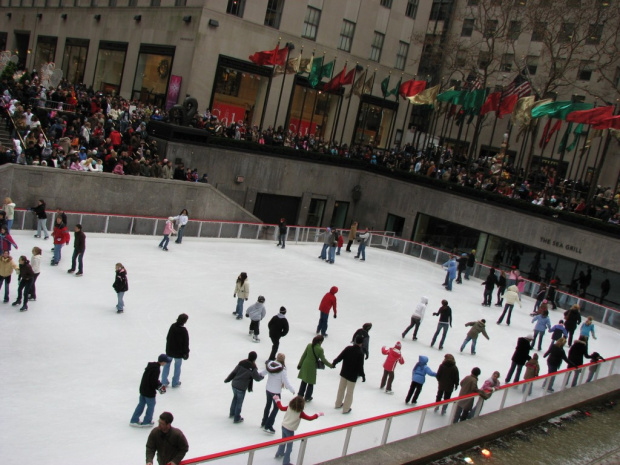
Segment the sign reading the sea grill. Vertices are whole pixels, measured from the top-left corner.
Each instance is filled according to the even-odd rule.
[[[580,246],[573,245],[568,243],[564,244],[562,241],[548,238],[541,236],[540,241],[545,244],[553,246],[553,247],[562,248],[568,251],[580,254],[582,253]]]

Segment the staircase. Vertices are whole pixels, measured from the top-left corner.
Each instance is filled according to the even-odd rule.
[[[4,120],[0,120],[0,144],[5,149],[3,150],[10,149],[8,148],[13,149],[13,141],[10,135],[10,134],[5,128]]]

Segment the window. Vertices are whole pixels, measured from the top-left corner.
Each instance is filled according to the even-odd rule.
[[[513,66],[514,62],[514,54],[507,53],[502,55],[502,57],[500,69],[502,72],[508,72],[512,71]]]
[[[380,60],[383,46],[385,35],[381,33],[375,31],[373,41],[371,46],[371,50],[369,60],[379,62]]]
[[[461,34],[462,37],[471,37],[473,33],[475,21],[474,19],[464,19]]]
[[[497,30],[498,24],[498,20],[487,20],[485,25],[484,36],[486,38],[491,38],[495,36]]]
[[[419,1],[420,0],[408,0],[408,3],[407,3],[405,15],[413,19],[416,19],[417,12]]]
[[[242,18],[244,13],[245,1],[246,0],[228,0],[228,4],[227,6],[226,13],[234,15]]]
[[[526,65],[528,72],[530,76],[535,76],[537,71],[539,57],[537,56],[530,55],[526,57]]]
[[[279,29],[284,2],[284,0],[268,0],[265,18],[264,25],[278,29]]]
[[[518,40],[519,36],[521,32],[521,23],[520,21],[516,21],[512,20],[514,21],[510,21],[508,32],[508,38],[511,40]]]
[[[161,0],[151,0],[150,5],[152,7],[157,7],[161,6]]]
[[[448,3],[443,0],[433,0],[432,9],[431,8],[430,19],[432,21],[444,21],[449,19],[449,15],[451,6],[451,3]]]
[[[187,2],[187,0],[175,0],[175,6],[186,6]]]
[[[100,41],[93,83],[93,88],[100,90],[107,94],[109,93],[114,95],[119,93],[126,56],[128,44],[116,42]]]
[[[491,0],[490,4],[491,4],[492,7],[498,7],[502,6],[502,1],[504,0]]]
[[[562,24],[558,37],[559,42],[564,43],[570,42],[573,38],[574,33],[575,29],[575,25],[572,23],[562,23]]]
[[[467,51],[465,50],[458,50],[455,59],[455,66],[458,68],[462,68],[466,67],[467,61]]]
[[[43,36],[39,35],[37,41],[36,52],[35,50],[34,66],[37,70],[45,63],[54,62],[56,53],[57,43],[57,38],[50,36]]]
[[[321,10],[308,6],[306,14],[304,21],[304,26],[302,34],[302,37],[312,40],[316,40],[317,33],[321,14]]]
[[[490,64],[490,53],[487,51],[482,51],[479,53],[478,62],[478,67],[482,69],[487,69]]]
[[[602,24],[591,24],[588,31],[588,35],[586,39],[586,44],[593,45],[599,44],[603,33],[603,29],[604,25]]]
[[[590,81],[592,76],[593,68],[593,62],[588,60],[581,60],[579,68],[578,73],[577,79],[583,81]]]
[[[522,7],[526,6],[527,4],[527,0],[515,0],[515,6]]]
[[[406,62],[409,50],[409,44],[405,42],[399,41],[398,50],[397,50],[395,67],[396,69],[405,70]]]
[[[534,42],[541,42],[544,40],[547,27],[547,23],[545,22],[536,22],[533,29],[531,41]]]
[[[348,52],[351,52],[352,43],[355,31],[355,23],[347,20],[343,20],[340,36],[340,40],[339,42],[338,49]]]
[[[381,6],[388,8],[391,8],[392,6],[392,0],[381,0],[380,2]]]

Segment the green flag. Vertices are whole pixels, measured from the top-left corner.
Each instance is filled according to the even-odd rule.
[[[467,91],[457,90],[449,90],[438,95],[437,95],[436,99],[441,102],[445,102],[450,103],[457,105],[464,103],[464,98]]]
[[[333,73],[333,69],[335,65],[335,59],[331,62],[326,64],[321,67],[321,78],[326,77],[331,79]]]
[[[384,99],[385,98],[389,95],[388,86],[389,86],[390,76],[387,76],[381,83],[381,88]]]
[[[486,89],[478,89],[480,90],[469,91],[465,96],[465,100],[463,104],[463,108],[467,114],[472,115],[476,115],[480,113],[480,110],[486,99]]]
[[[314,88],[318,84],[322,77],[322,73],[323,57],[313,58],[312,65],[308,79],[310,85]]]
[[[586,132],[582,129],[584,128],[584,123],[579,123],[573,132],[574,136],[572,143],[565,149],[570,152],[570,151],[574,150],[575,147],[579,139],[580,135],[585,133]]]
[[[392,95],[396,95],[398,101],[398,95],[400,87],[402,83],[402,75],[400,79],[394,88],[388,92],[388,96]]]
[[[565,133],[562,138],[559,145],[558,152],[556,153],[560,154],[566,151],[566,147],[570,133],[571,132],[573,127],[573,123],[569,122],[566,130]]]
[[[543,116],[565,120],[568,114],[574,111],[593,109],[593,104],[589,103],[574,103],[571,101],[554,101],[556,102],[551,102],[544,105],[537,106],[532,109],[532,118],[539,118]]]

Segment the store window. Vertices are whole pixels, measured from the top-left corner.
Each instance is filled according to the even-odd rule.
[[[308,86],[305,79],[298,77],[293,92],[289,113],[288,128],[293,132],[304,136],[310,134],[316,137],[326,137],[326,127],[329,120],[330,110],[336,108],[339,97],[331,94],[327,94],[317,89],[314,89]]]
[[[119,93],[123,74],[128,43],[100,41],[93,84],[93,89],[109,94],[115,95]]]
[[[390,126],[394,115],[395,103],[386,101],[385,104],[393,104],[393,108],[386,107],[382,107],[383,99],[363,95],[356,119],[356,125],[354,133],[354,144],[371,144],[378,148],[385,148],[388,142]]]
[[[239,60],[228,57],[220,57],[216,71],[211,106],[211,113],[217,117],[223,124],[229,125],[235,122],[244,122],[249,125],[259,125],[264,103],[264,99],[269,81],[270,69],[258,66]]]
[[[140,100],[143,103],[149,103],[160,107],[164,106],[167,89],[171,73],[175,49],[173,46],[164,46],[143,44],[140,48],[133,87],[132,98]]]
[[[89,44],[89,39],[66,38],[65,47],[62,66],[63,74],[70,83],[83,83]]]
[[[57,37],[45,36],[38,36],[36,48],[35,52],[34,65],[34,69],[40,72],[41,65],[48,63],[55,62],[55,58],[57,45]]]

